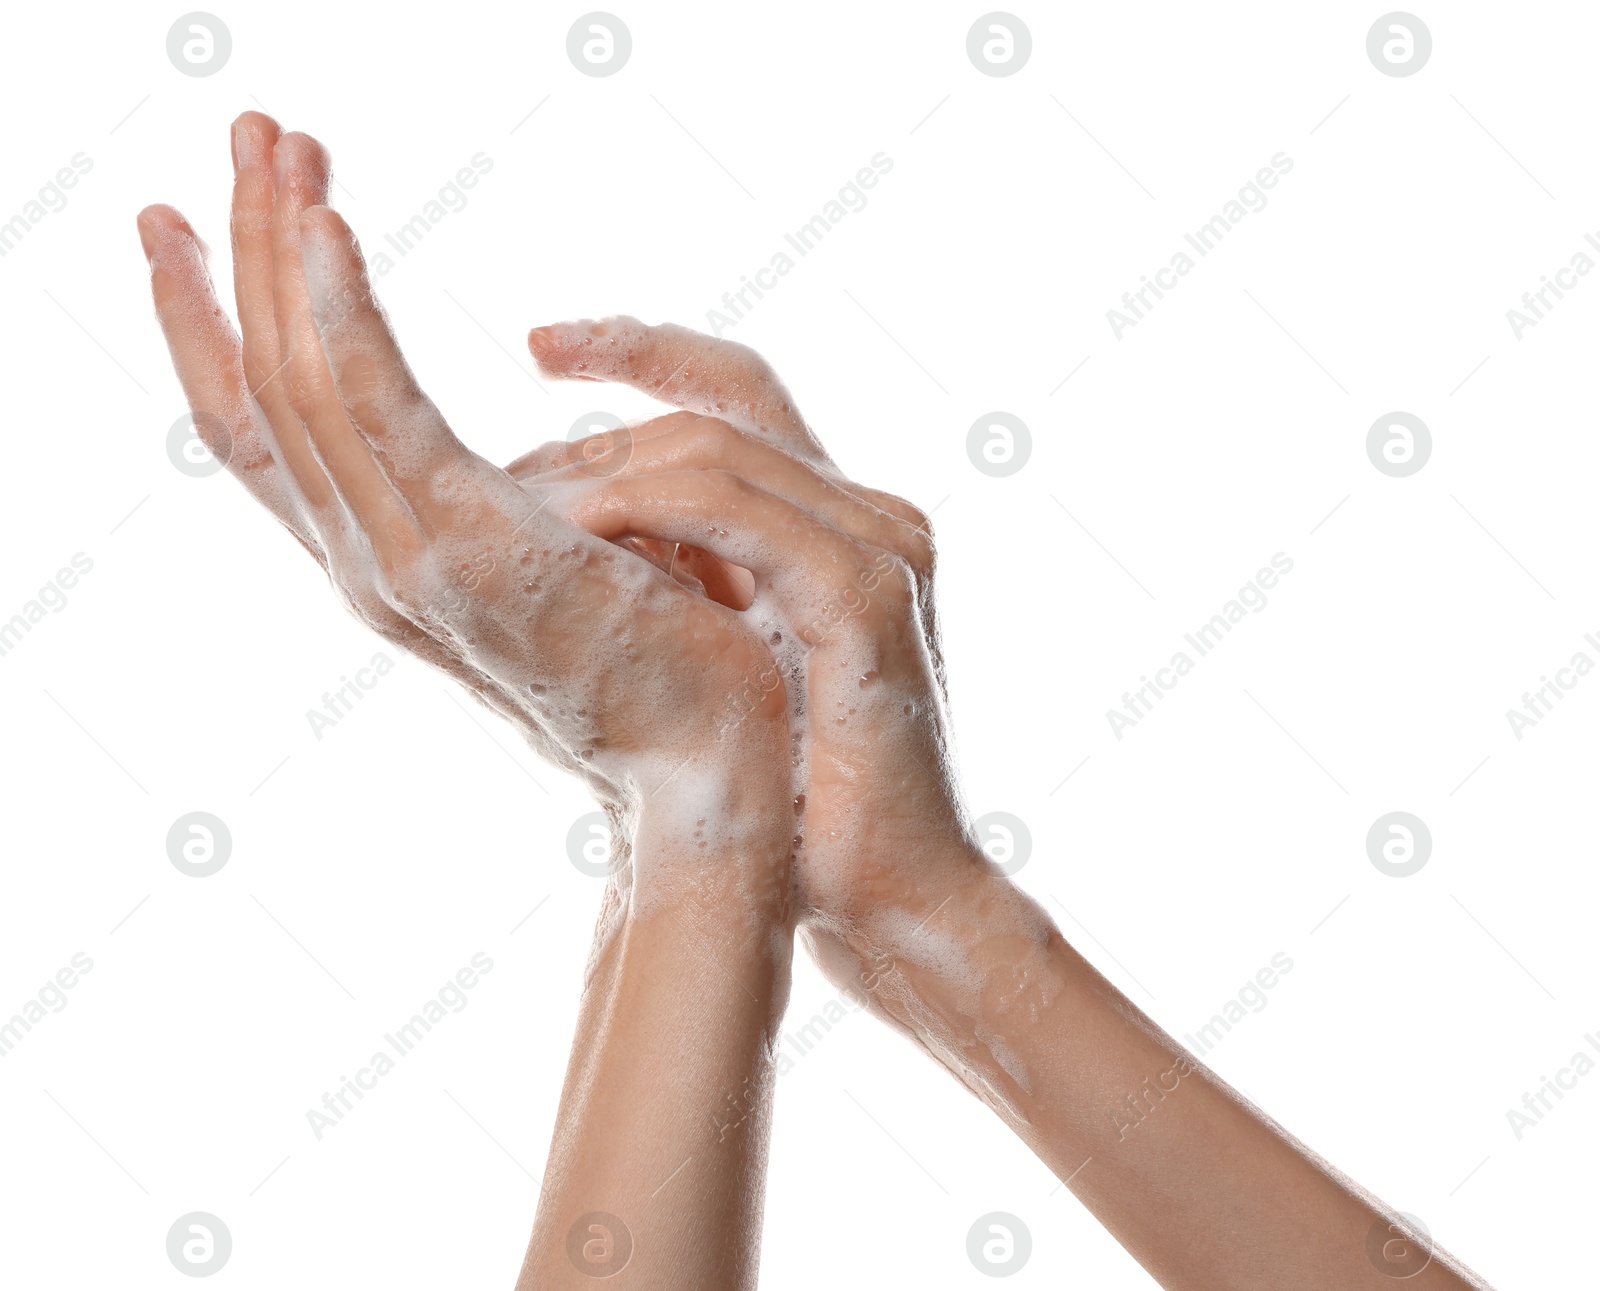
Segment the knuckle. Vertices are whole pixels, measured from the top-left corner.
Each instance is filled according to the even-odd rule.
[[[910,561],[898,553],[885,550],[867,553],[868,558],[859,581],[872,602],[891,615],[901,614],[914,604],[916,599],[917,577]]]
[[[910,561],[897,554],[890,554],[890,566],[884,575],[884,581],[892,595],[905,604],[911,604],[916,599],[917,577]]]
[[[905,558],[919,583],[924,584],[933,577],[937,562],[937,553],[931,518],[927,513],[905,499],[889,494],[882,494],[879,498],[878,506],[900,522],[901,527],[893,544],[896,551]]]
[[[932,535],[932,528],[930,516],[921,509],[903,498],[886,492],[872,490],[869,495],[872,501],[881,509],[907,525]]]
[[[731,472],[739,459],[744,438],[737,429],[725,421],[712,417],[701,417],[693,424],[692,431],[705,459],[723,472]]]
[[[933,577],[937,563],[937,551],[932,535],[925,530],[918,528],[910,537],[907,558],[913,571],[920,582],[925,582]]]

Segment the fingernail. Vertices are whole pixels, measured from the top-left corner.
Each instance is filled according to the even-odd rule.
[[[136,221],[143,251],[148,261],[152,258],[154,247],[154,237],[146,220],[142,216]]]
[[[529,348],[537,355],[544,356],[553,352],[558,347],[553,328],[546,326],[531,330],[528,337]]]
[[[286,149],[281,140],[273,151],[273,165],[274,189],[275,193],[282,189],[288,169],[289,161]]]

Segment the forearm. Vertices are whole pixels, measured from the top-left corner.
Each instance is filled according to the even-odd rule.
[[[775,1069],[772,1045],[789,989],[792,936],[778,898],[755,901],[714,881],[636,901],[637,892],[615,890],[601,925],[584,992],[533,1235],[518,1288],[587,1287],[618,1264],[630,1245],[626,1266],[607,1285],[658,1288],[751,1287],[755,1286]],[[720,858],[725,867],[748,864],[749,856]]]
[[[1387,1233],[1383,1205],[1332,1169],[1203,1067],[1069,946],[1042,910],[1015,887],[975,862],[950,890],[918,893],[908,909],[868,924],[851,948],[859,960],[880,965],[872,1006],[939,1059],[996,1110],[1162,1285],[1170,1289],[1389,1288],[1420,1265],[1403,1235]],[[1419,1288],[1483,1287],[1440,1251],[1405,1284]]]

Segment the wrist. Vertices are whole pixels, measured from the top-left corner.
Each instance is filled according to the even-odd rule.
[[[657,908],[704,926],[731,932],[739,928],[791,926],[789,880],[795,821],[787,763],[769,760],[733,765],[723,758],[692,757],[665,769],[654,768],[644,777],[633,809],[623,813],[622,828],[630,861],[617,875],[623,911],[630,918],[648,917]]]
[[[982,851],[964,840],[945,857],[935,882],[920,886],[914,897],[876,915],[865,925],[878,958],[891,957],[921,994],[942,1014],[981,1017],[995,999],[1007,997],[1019,981],[1036,981],[1047,969],[1052,940],[1061,936],[1046,912],[994,865]]]
[[[822,917],[805,925],[807,946],[830,979],[945,1064],[1002,1114],[1014,1117],[1025,1100],[1008,1065],[996,1055],[1025,1049],[1029,1031],[1068,984],[1062,937],[1044,910],[1006,876],[970,841],[958,840],[913,867],[916,882],[870,907],[857,909],[848,921]],[[903,857],[896,869],[907,870]]]
[[[954,827],[938,836],[887,837],[879,833],[864,840],[843,876],[820,875],[813,869],[802,874],[809,895],[815,896],[816,922],[850,944],[863,960],[881,961],[885,955],[904,957],[964,911],[982,911],[1002,895],[1016,891],[980,849]]]
[[[765,894],[753,892],[747,875],[729,881],[651,882],[645,885],[613,881],[609,911],[601,917],[591,958],[588,985],[605,993],[652,1000],[651,1011],[695,1017],[752,1017],[771,1043],[787,1004],[792,974],[794,926],[785,906]]]

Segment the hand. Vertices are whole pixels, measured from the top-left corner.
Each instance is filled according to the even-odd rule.
[[[934,549],[927,518],[902,499],[852,483],[829,460],[776,375],[752,350],[674,326],[652,327],[624,318],[537,329],[529,343],[546,376],[618,381],[719,420],[659,420],[634,431],[626,457],[604,479],[584,478],[573,448],[553,445],[523,460],[529,479],[562,486],[559,514],[606,540],[678,543],[696,568],[754,575],[753,617],[777,655],[794,697],[794,724],[805,736],[796,761],[798,844],[795,877],[806,937],[834,978],[882,977],[886,961],[927,956],[936,943],[957,960],[973,953],[945,940],[932,918],[957,888],[980,882],[995,900],[1031,905],[999,878],[970,837],[953,769],[933,597]]]
[[[560,486],[530,490],[462,445],[418,386],[374,297],[355,240],[344,222],[324,205],[330,176],[326,151],[305,135],[280,135],[271,120],[251,112],[235,123],[235,265],[242,345],[217,304],[196,235],[175,210],[152,206],[139,217],[157,309],[201,435],[219,457],[322,563],[349,608],[388,638],[451,673],[518,725],[542,754],[584,778],[615,817],[619,837],[632,838],[644,806],[676,806],[761,839],[789,839],[789,797],[749,770],[786,759],[785,693],[768,650],[752,627],[652,567],[647,560],[558,520],[550,506]],[[768,844],[747,896],[772,910],[785,907],[787,847]]]

